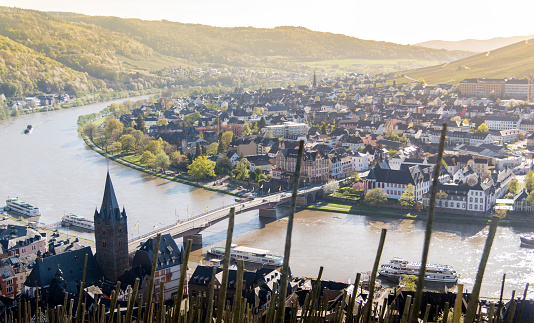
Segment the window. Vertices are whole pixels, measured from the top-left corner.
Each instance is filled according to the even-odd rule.
[[[102,247],[106,247],[107,245],[107,243],[106,242],[102,242]]]
[[[475,210],[478,210],[478,205],[475,205]]]

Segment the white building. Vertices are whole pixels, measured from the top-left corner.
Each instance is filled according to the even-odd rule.
[[[284,124],[278,125],[267,126],[263,129],[265,137],[271,135],[274,137],[281,138],[285,137],[289,135],[306,135],[309,129],[308,125],[303,123],[287,122],[282,123]]]

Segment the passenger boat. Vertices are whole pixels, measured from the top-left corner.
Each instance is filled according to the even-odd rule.
[[[31,125],[27,125],[27,127],[24,131],[25,134],[30,134],[33,130],[33,126]]]
[[[381,276],[395,280],[398,280],[407,275],[419,275],[421,263],[413,262],[409,262],[401,258],[394,258],[387,264],[381,265],[377,273]],[[424,280],[428,282],[453,283],[458,283],[458,275],[452,266],[439,264],[427,264],[426,267]]]
[[[8,198],[6,201],[6,205],[5,209],[28,217],[37,217],[41,215],[41,214],[38,208],[33,206],[17,197],[15,198]]]
[[[231,259],[237,260],[241,259],[247,262],[260,264],[264,265],[275,266],[283,266],[283,256],[271,254],[269,250],[253,248],[242,246],[238,246],[233,244],[231,248],[230,253]],[[225,253],[225,247],[213,247],[208,250],[208,253],[220,257],[224,257]]]
[[[71,214],[64,215],[62,218],[62,226],[74,226],[85,229],[89,230],[94,231],[95,227],[94,226],[94,221],[85,218],[85,217],[77,215],[71,213]]]
[[[534,233],[525,233],[520,235],[521,244],[530,247],[534,247]]]

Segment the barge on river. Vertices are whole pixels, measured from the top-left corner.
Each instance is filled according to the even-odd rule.
[[[62,226],[69,227],[69,226],[73,226],[81,228],[88,230],[93,231],[95,230],[94,223],[94,221],[85,218],[85,217],[77,215],[71,213],[71,214],[64,215],[62,218]]]
[[[380,276],[397,281],[407,275],[414,275],[418,276],[421,268],[421,263],[415,262],[409,262],[401,258],[394,258],[387,264],[382,264],[377,272]],[[439,264],[426,264],[424,281],[428,282],[449,283],[458,283],[458,275],[452,266]]]

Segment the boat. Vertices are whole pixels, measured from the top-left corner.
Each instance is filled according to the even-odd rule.
[[[530,247],[534,247],[534,233],[523,233],[525,234],[521,234],[520,237],[521,245],[525,245]]]
[[[25,134],[30,134],[33,130],[33,126],[31,125],[27,125],[27,127],[24,131]]]
[[[41,215],[41,214],[38,208],[33,206],[17,197],[15,198],[8,198],[6,201],[6,205],[5,209],[28,217],[36,217]]]
[[[282,266],[283,264],[284,257],[282,256],[271,254],[269,250],[253,248],[242,246],[238,246],[233,244],[230,251],[230,255],[231,259],[236,260],[242,259],[246,262],[255,263],[263,265],[274,266]],[[224,257],[225,253],[225,247],[218,247],[216,246],[209,249],[207,253],[214,255],[218,257]]]
[[[64,215],[62,218],[62,226],[74,226],[85,229],[93,231],[95,230],[94,223],[94,221],[85,218],[85,217],[77,215],[70,213],[71,214]]]
[[[419,275],[421,263],[415,262],[409,262],[401,258],[395,257],[387,264],[382,264],[378,272],[379,275],[397,281],[407,275]],[[451,283],[458,283],[458,275],[452,266],[439,264],[426,264],[424,281],[428,282]]]

